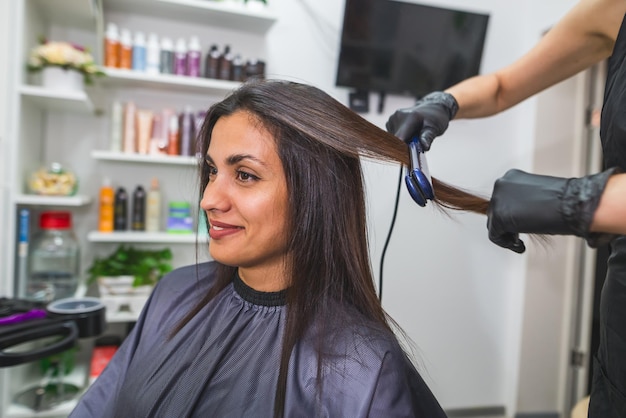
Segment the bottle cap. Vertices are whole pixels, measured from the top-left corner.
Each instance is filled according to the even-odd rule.
[[[189,44],[188,46],[189,50],[197,51],[201,51],[202,48],[201,47],[199,40],[197,36],[192,36],[190,39]]]
[[[174,132],[178,130],[179,126],[178,117],[177,115],[173,115],[170,117],[169,124],[169,128],[170,132]]]
[[[124,29],[121,30],[121,35],[120,42],[125,45],[129,45],[128,46],[132,45],[132,37],[131,33],[129,29],[124,28]]]
[[[158,178],[154,177],[151,181],[151,189],[155,190],[159,189],[159,183]]]
[[[166,37],[163,37],[161,41],[161,49],[163,50],[172,51],[173,49],[173,42],[170,38]]]
[[[134,40],[134,44],[142,46],[145,45],[145,36],[143,32],[139,31],[135,33]]]
[[[158,48],[159,46],[159,42],[158,37],[156,33],[150,33],[149,37],[148,38],[148,42],[152,47],[156,46]]]
[[[184,39],[183,38],[179,38],[177,41],[176,46],[176,51],[180,53],[185,53],[187,50],[186,44]]]
[[[106,33],[105,37],[111,39],[115,39],[115,40],[119,39],[119,35],[117,25],[114,23],[109,22],[107,25]]]
[[[40,218],[40,229],[67,229],[71,228],[71,212],[52,211],[42,212]]]

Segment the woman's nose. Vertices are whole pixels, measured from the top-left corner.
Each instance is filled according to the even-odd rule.
[[[230,204],[228,196],[228,189],[222,180],[221,182],[218,176],[209,182],[204,189],[203,196],[200,203],[201,208],[206,211],[216,211],[214,210],[224,211],[228,210]]]

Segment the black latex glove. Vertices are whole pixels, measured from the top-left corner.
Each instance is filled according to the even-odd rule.
[[[440,92],[434,92],[425,96],[421,99],[412,107],[397,110],[389,119],[386,124],[387,131],[408,143],[417,135],[419,135],[421,144],[424,150],[429,150],[435,137],[442,135],[449,125],[449,121],[453,119],[458,110],[458,105],[454,97],[448,93]]]
[[[496,244],[518,253],[526,251],[524,244],[519,238],[518,233],[529,233],[553,235],[574,235],[585,238],[590,246],[595,247],[611,240],[615,235],[589,232],[589,228],[608,179],[617,169],[613,168],[603,172],[579,178],[563,178],[531,174],[515,169],[509,171],[496,181],[488,210],[488,221],[489,239]]]

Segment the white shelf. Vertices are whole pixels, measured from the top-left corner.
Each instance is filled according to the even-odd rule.
[[[78,207],[87,205],[92,202],[92,197],[84,195],[66,196],[52,196],[30,195],[23,194],[21,195],[17,195],[15,199],[15,203],[18,204],[36,206],[50,206],[73,207]]]
[[[216,26],[255,33],[265,33],[277,20],[277,16],[265,7],[253,7],[245,5],[243,0],[227,0],[222,1],[210,0],[104,0],[105,12],[112,11],[133,14],[139,14],[168,19],[174,18],[178,20],[205,25]],[[250,0],[251,4],[257,0]]]
[[[91,231],[87,237],[89,242],[128,243],[155,243],[178,244],[191,244],[207,242],[207,238],[202,236],[198,236],[194,233],[178,233],[156,232],[130,231],[117,231],[106,233],[107,232]]]
[[[77,91],[55,90],[37,86],[24,85],[20,87],[19,91],[24,100],[32,102],[37,106],[45,110],[56,110],[73,112],[78,113],[94,113],[94,106],[92,101],[86,92],[82,91]]]
[[[197,157],[183,156],[172,156],[150,155],[131,153],[127,153],[98,150],[94,150],[91,154],[92,158],[100,160],[137,163],[181,165],[196,166],[198,165],[198,161]]]
[[[122,69],[110,68],[106,67],[102,69],[107,76],[95,80],[97,85],[132,88],[148,88],[166,90],[176,92],[181,92],[199,94],[208,94],[225,96],[240,86],[240,82],[212,79],[200,77],[193,77],[176,75],[162,74],[151,75],[144,72]]]
[[[46,17],[46,21],[62,26],[68,26],[83,29],[94,29],[97,17],[100,13],[98,9],[97,0],[31,0],[36,4],[42,16]]]

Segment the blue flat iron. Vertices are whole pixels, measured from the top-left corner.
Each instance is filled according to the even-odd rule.
[[[426,206],[427,200],[433,200],[435,196],[425,154],[418,137],[414,137],[409,144],[410,167],[407,168],[408,171],[405,177],[405,182],[410,195],[417,204],[422,207]]]

